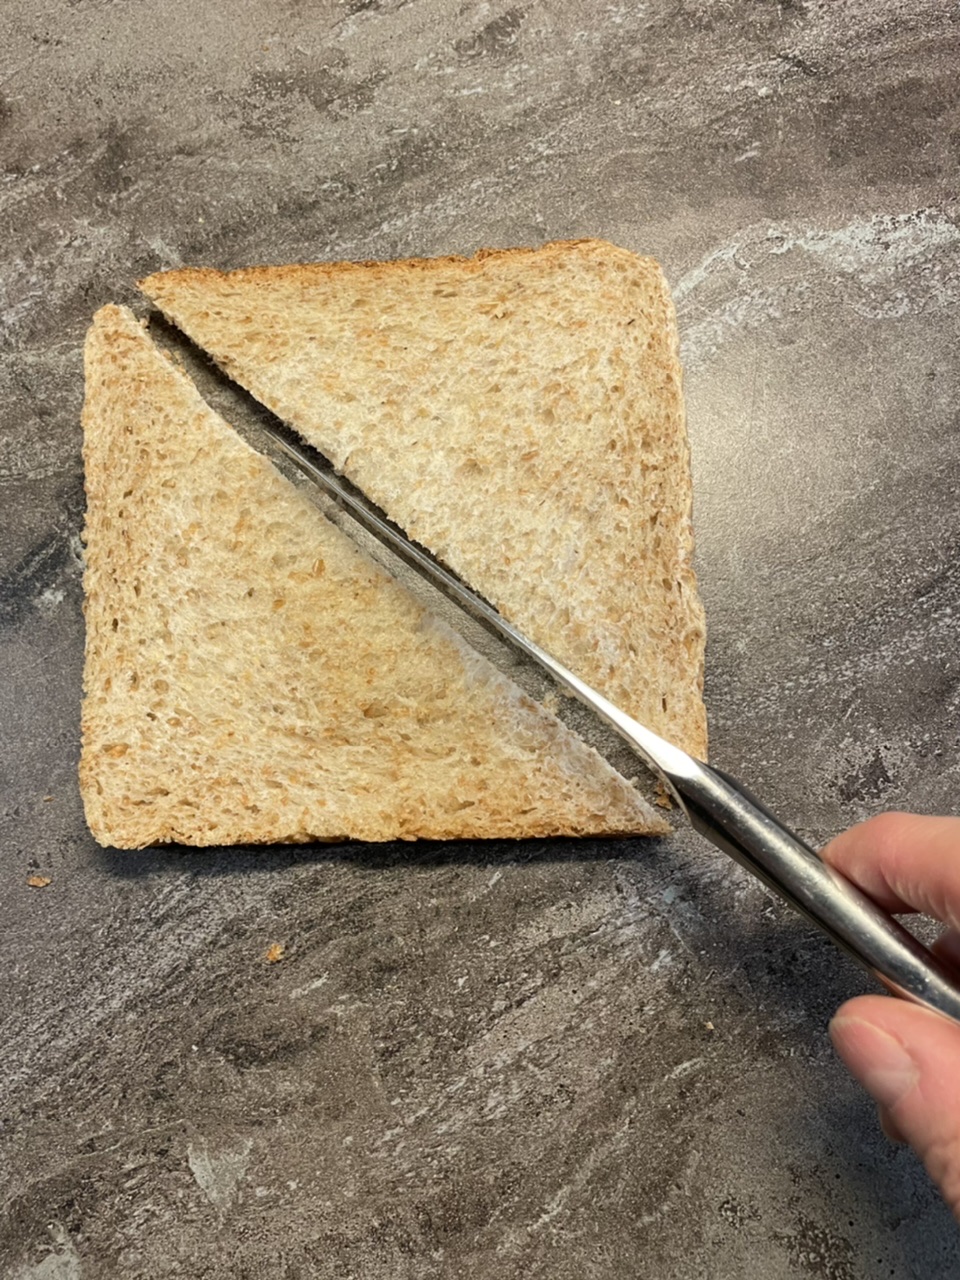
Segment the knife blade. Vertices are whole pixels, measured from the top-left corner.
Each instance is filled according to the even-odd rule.
[[[823,862],[814,850],[791,831],[730,775],[693,757],[633,719],[522,632],[430,552],[410,539],[322,456],[276,422],[261,420],[260,426],[295,467],[375,539],[460,607],[544,670],[561,688],[578,699],[623,739],[644,764],[660,778],[696,830],[759,879],[788,904],[812,922],[895,995],[919,1003],[960,1023],[960,989],[954,976],[928,948],[845,877]]]

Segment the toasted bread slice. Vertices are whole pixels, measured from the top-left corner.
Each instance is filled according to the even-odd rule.
[[[82,722],[81,788],[90,829],[102,844],[131,848],[169,841],[198,845],[354,838],[363,840],[663,832],[665,822],[591,749],[492,667],[359,551],[317,508],[206,405],[189,379],[157,349],[131,312],[109,305],[97,313],[86,344],[86,397],[83,414],[87,498],[85,591],[87,635]]]
[[[702,758],[706,753],[706,719],[702,696],[705,625],[692,567],[691,485],[673,307],[658,264],[603,242],[581,241],[460,258],[266,267],[227,272],[185,269],[155,274],[140,283],[143,291],[229,374],[321,451],[412,536],[430,548],[537,642],[638,720]]]

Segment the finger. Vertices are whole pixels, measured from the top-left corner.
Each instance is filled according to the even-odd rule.
[[[854,827],[832,840],[822,851],[823,859],[857,884],[880,905],[890,911],[921,911],[934,916],[955,929],[960,929],[960,817],[927,817],[904,813],[885,813]]]
[[[831,1024],[830,1032],[834,1045],[850,1071],[874,1097],[893,1134],[914,1146],[954,1213],[960,1218],[960,1026],[940,1015],[902,1000],[879,996],[863,996],[843,1004]]]

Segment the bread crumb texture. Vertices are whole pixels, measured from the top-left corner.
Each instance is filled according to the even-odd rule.
[[[352,838],[364,840],[664,832],[667,824],[597,754],[428,614],[206,405],[188,378],[159,352],[129,310],[107,305],[94,318],[85,350],[84,454],[87,494],[85,593],[87,627],[80,778],[88,824],[101,844],[132,848],[166,841],[198,845]]]
[[[143,291],[230,375],[322,452],[413,537],[431,549],[536,641],[631,715],[699,757],[706,756],[706,718],[702,695],[705,624],[692,567],[691,485],[674,309],[659,265],[603,241],[553,243],[536,250],[485,251],[472,258],[264,267],[228,272],[187,268],[156,274],[141,282]]]

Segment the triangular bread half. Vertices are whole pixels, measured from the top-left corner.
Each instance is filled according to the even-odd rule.
[[[186,268],[149,276],[140,286],[162,312],[214,358],[227,373],[313,444],[410,534],[438,555],[538,643],[631,715],[697,756],[706,754],[706,720],[702,696],[705,623],[692,568],[691,486],[673,305],[657,263],[597,240],[551,244],[536,250],[485,251],[472,258],[264,267],[227,272]]]
[[[157,349],[130,311],[109,305],[98,312],[88,336],[83,424],[87,498],[85,591],[87,632],[81,786],[89,826],[100,843],[127,848],[171,841],[197,845],[355,838],[364,840],[664,832],[665,822],[598,755],[426,612],[204,403],[191,381]]]

